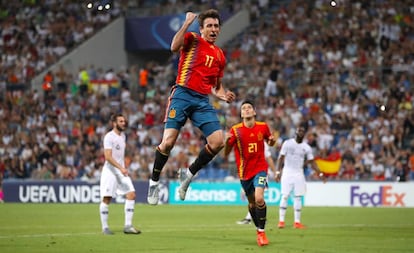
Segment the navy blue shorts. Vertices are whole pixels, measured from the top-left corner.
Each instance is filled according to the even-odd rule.
[[[257,174],[252,178],[248,180],[240,180],[241,184],[246,196],[248,196],[254,193],[256,187],[266,188],[267,186],[267,173],[263,171]]]
[[[170,103],[167,109],[167,116],[165,124],[165,128],[172,128],[180,130],[189,118],[193,126],[198,127],[203,133],[206,138],[208,136],[216,130],[222,130],[217,116],[217,112],[210,103],[208,95],[204,95],[183,87],[176,85],[173,89],[170,98]]]

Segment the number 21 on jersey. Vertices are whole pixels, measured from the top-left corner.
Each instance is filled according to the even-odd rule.
[[[249,143],[248,147],[248,151],[249,153],[253,153],[257,152],[257,143]]]

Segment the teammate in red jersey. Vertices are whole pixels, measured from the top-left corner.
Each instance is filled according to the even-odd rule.
[[[203,167],[213,159],[224,146],[224,137],[216,111],[209,101],[209,94],[213,94],[218,98],[229,103],[233,102],[236,94],[224,88],[221,81],[226,61],[222,50],[214,44],[220,32],[220,16],[217,10],[210,9],[198,15],[200,34],[186,31],[198,16],[192,12],[187,12],[184,23],[174,36],[171,45],[171,52],[180,52],[180,57],[176,82],[171,91],[166,111],[164,131],[162,140],[156,149],[152,175],[149,184],[147,200],[149,204],[156,205],[159,200],[159,182],[160,174],[169,157],[170,152],[175,144],[181,128],[186,123],[187,119],[191,120],[192,124],[200,129],[206,138],[207,143],[185,173],[181,173],[182,181],[179,190],[180,199],[184,200],[189,185],[194,175]]]
[[[272,147],[275,143],[275,138],[271,133],[268,125],[264,122],[256,121],[256,112],[251,101],[244,101],[241,106],[241,114],[242,122],[237,124],[232,127],[226,137],[224,153],[225,160],[233,148],[241,184],[248,200],[248,209],[251,215],[257,230],[257,242],[260,247],[268,244],[268,240],[265,233],[266,215],[267,209],[264,197],[264,192],[267,182],[267,176],[268,164],[265,157],[265,142]]]

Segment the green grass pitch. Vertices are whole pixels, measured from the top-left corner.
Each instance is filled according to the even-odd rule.
[[[153,206],[137,204],[135,208],[134,225],[144,232],[139,235],[124,235],[122,231],[124,221],[123,204],[111,204],[109,223],[116,235],[104,237],[101,233],[98,204],[26,204],[6,203],[0,205],[0,253],[49,252],[114,252],[118,253],[139,252],[215,253],[226,252],[282,252],[286,253],[307,252],[344,252],[379,253],[414,252],[414,208],[348,208],[326,207],[304,207],[302,213],[302,222],[308,227],[304,231],[291,228],[293,218],[292,207],[289,206],[285,229],[277,229],[278,210],[276,206],[268,206],[268,221],[266,229],[270,245],[261,248],[257,246],[254,225],[237,225],[236,221],[244,217],[247,208],[243,206],[201,206],[167,205]]]

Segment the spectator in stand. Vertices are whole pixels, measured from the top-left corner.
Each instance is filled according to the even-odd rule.
[[[410,181],[414,181],[414,150],[413,150],[414,148],[411,148],[411,153],[409,157],[409,179]]]
[[[341,166],[342,168],[340,172],[340,179],[345,180],[354,180],[355,178],[356,171],[355,168],[355,161],[353,156],[348,156],[344,152]]]
[[[407,178],[406,179],[407,174],[403,164],[401,161],[397,160],[395,163],[394,174],[395,181],[400,182],[405,182]]]
[[[384,181],[385,179],[385,169],[380,157],[375,157],[374,161],[371,167],[371,172],[373,180],[378,181]]]
[[[139,83],[138,88],[139,98],[141,98],[141,102],[145,103],[146,94],[148,89],[148,84],[149,72],[147,68],[144,67],[139,70]]]
[[[25,83],[30,82],[33,77],[55,62],[63,55],[77,45],[92,35],[93,31],[99,30],[103,26],[109,23],[110,20],[120,15],[119,10],[119,4],[116,0],[110,11],[97,12],[92,10],[85,9],[82,2],[72,1],[64,5],[52,0],[42,4],[32,4],[25,1],[16,1],[5,5],[6,11],[6,16],[0,20],[0,25],[2,34],[0,46],[0,50],[6,61],[6,67],[19,83]],[[105,19],[99,18],[105,16]]]
[[[276,96],[277,94],[277,81],[279,73],[279,71],[277,63],[273,62],[275,63],[272,63],[269,75],[266,81],[266,85],[264,93],[264,95],[266,98],[270,96]]]
[[[51,96],[53,89],[53,83],[54,79],[53,75],[51,71],[48,71],[45,75],[43,79],[42,90],[43,88],[44,94],[45,103],[47,103],[47,99],[48,101],[51,97]]]

